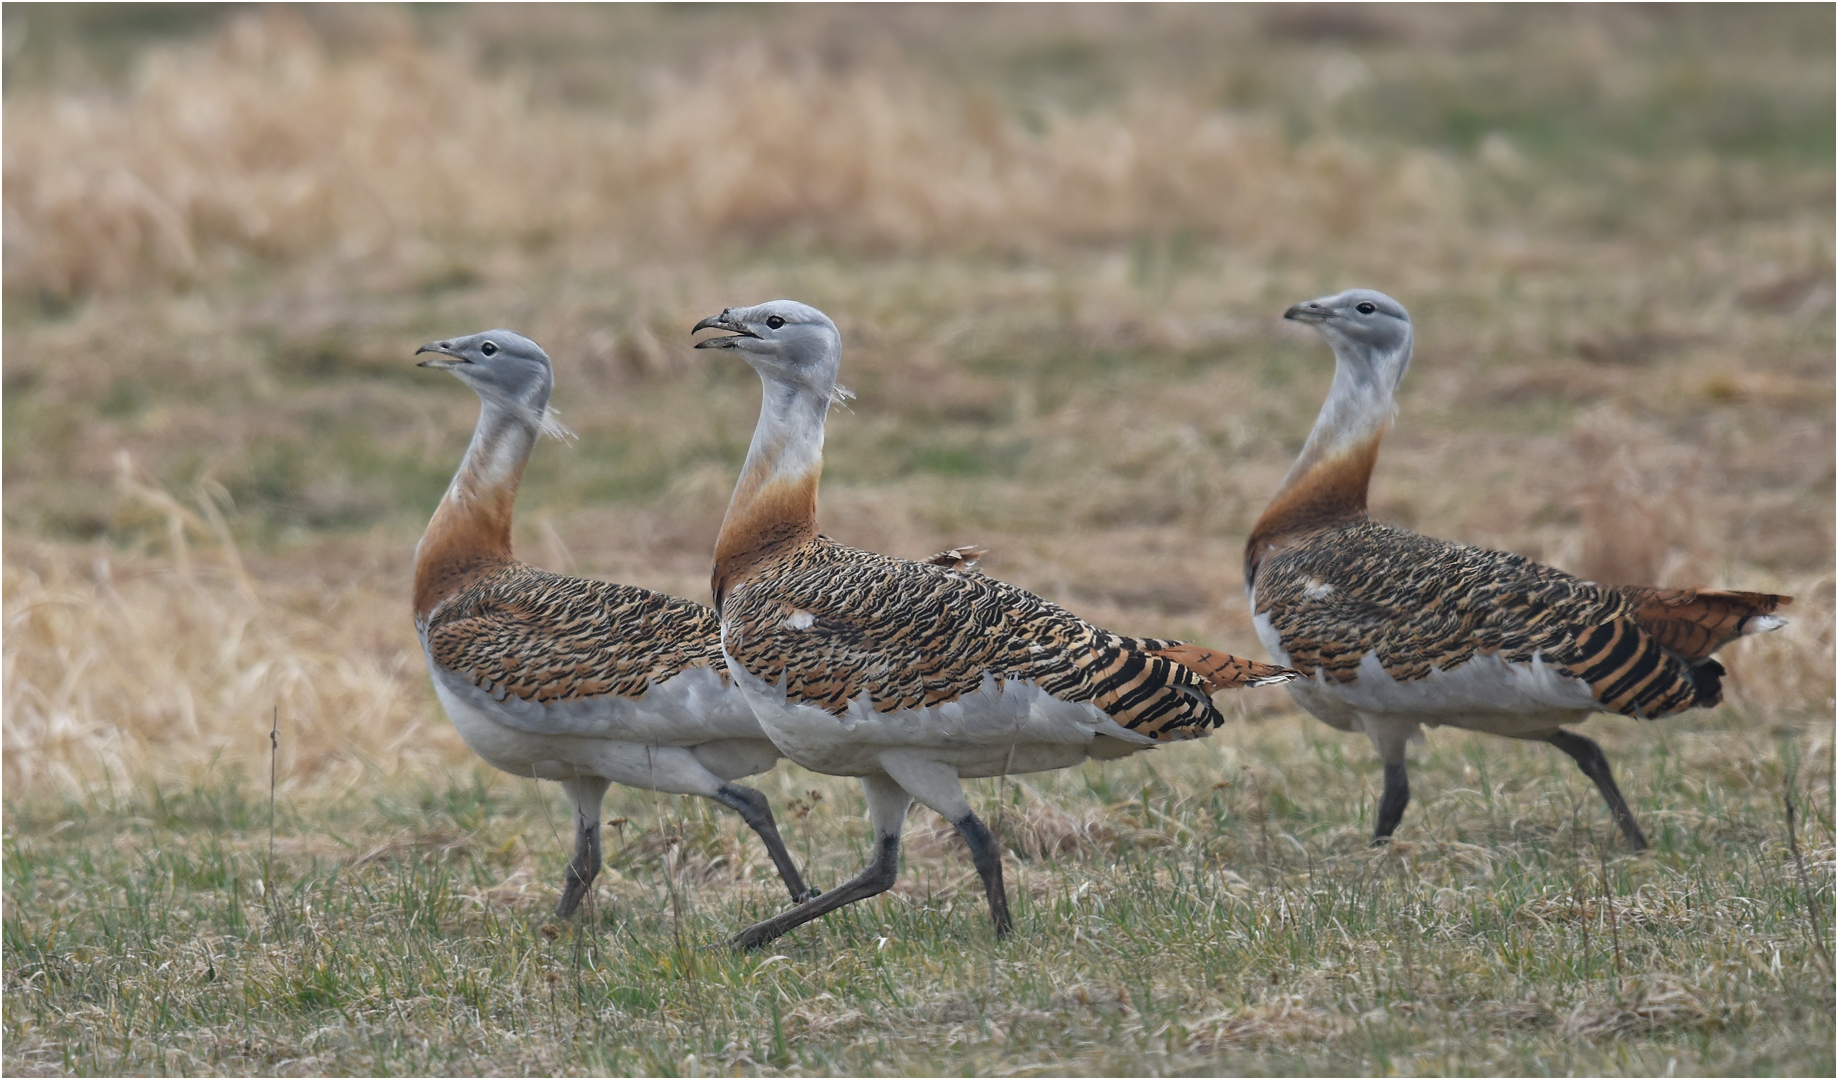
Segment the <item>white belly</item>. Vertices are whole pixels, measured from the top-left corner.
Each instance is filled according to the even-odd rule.
[[[1354,681],[1342,684],[1322,671],[1287,684],[1292,697],[1308,712],[1337,729],[1354,732],[1366,730],[1365,717],[1401,718],[1430,726],[1449,726],[1518,738],[1541,738],[1565,724],[1576,723],[1600,709],[1586,681],[1562,674],[1536,654],[1529,663],[1511,663],[1497,656],[1478,655],[1450,670],[1432,670],[1426,677],[1401,683],[1384,670],[1375,652],[1362,658]],[[1276,663],[1289,665],[1289,657],[1266,614],[1254,617],[1255,630]]]
[[[545,703],[484,691],[457,675],[430,664],[429,669],[435,683],[505,726],[541,735],[570,735],[608,738],[669,745],[687,745],[720,738],[765,738],[748,706],[731,684],[707,667],[693,667],[664,682],[655,684],[637,698],[607,695]]]
[[[839,717],[815,706],[788,700],[784,691],[747,673],[729,658],[729,670],[767,735],[788,758],[807,768],[832,775],[858,776],[884,773],[879,755],[892,751],[924,750],[926,758],[952,765],[960,777],[982,777],[1066,768],[1091,757],[1115,757],[1158,744],[1153,740],[1125,729],[1094,706],[1058,700],[1033,684],[1015,680],[999,683],[987,676],[981,689],[942,705],[877,713],[864,695]]]
[[[737,696],[713,718],[685,712],[673,727],[664,724],[671,702],[704,700],[703,687],[693,687],[690,695],[665,694],[678,680],[653,688],[646,698],[658,697],[646,710],[632,710],[642,720],[622,736],[576,734],[566,722],[555,733],[528,730],[528,718],[518,714],[507,724],[503,704],[459,678],[430,665],[432,681],[443,708],[470,749],[489,764],[513,775],[557,781],[588,774],[651,790],[710,795],[722,782],[768,770],[781,755],[759,728],[745,702]],[[734,709],[744,714],[744,723],[735,722]]]

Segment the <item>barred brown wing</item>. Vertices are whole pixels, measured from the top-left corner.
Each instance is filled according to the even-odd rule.
[[[1530,664],[1535,656],[1588,684],[1600,708],[1632,716],[1657,717],[1716,700],[1699,654],[1672,647],[1687,635],[1654,633],[1635,600],[1644,597],[1650,609],[1659,590],[1626,590],[1590,583],[1518,555],[1441,541],[1365,520],[1315,533],[1272,555],[1261,565],[1256,582],[1257,616],[1268,620],[1294,667],[1308,675],[1320,670],[1339,683],[1355,682],[1362,659],[1372,653],[1391,679],[1407,683],[1461,666],[1480,653],[1518,664]]]
[[[472,583],[437,608],[425,633],[432,661],[481,688],[543,703],[603,696],[640,697],[651,686],[698,665],[724,672],[714,611],[701,605],[641,588],[561,576],[516,563]]]
[[[1223,723],[1209,697],[1209,686],[1230,686],[1227,659],[1259,672],[1244,683],[1283,677],[1284,670],[1201,650],[1182,654],[1179,642],[1128,638],[1103,630],[1018,587],[978,574],[859,551],[818,536],[766,568],[731,593],[722,606],[726,648],[735,661],[770,685],[783,685],[789,697],[839,715],[864,694],[880,713],[948,703],[982,688],[985,679],[1030,681],[1058,699],[1092,704],[1127,728],[1160,740],[1194,737]],[[1201,654],[1219,658],[1210,672],[1178,662]]]

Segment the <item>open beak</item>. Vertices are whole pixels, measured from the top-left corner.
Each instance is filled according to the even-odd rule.
[[[1334,316],[1332,310],[1318,301],[1308,301],[1291,306],[1284,314],[1284,319],[1307,323],[1320,324]]]
[[[706,329],[730,330],[730,335],[704,339],[696,343],[694,348],[733,348],[741,338],[755,338],[759,336],[746,328],[740,321],[731,315],[731,309],[724,309],[723,313],[700,320],[692,329],[692,335]]]
[[[433,357],[418,362],[417,366],[441,369],[447,369],[462,364],[467,364],[471,362],[454,352],[449,342],[433,342],[424,345],[416,350],[416,355],[431,353],[450,358],[445,360]]]

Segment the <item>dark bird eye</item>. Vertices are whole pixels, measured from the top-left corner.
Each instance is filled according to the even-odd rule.
[[[482,354],[488,357],[495,355],[499,351],[499,347],[493,342],[487,341],[480,346],[480,350]]]
[[[780,328],[785,324],[785,320],[781,316],[773,315],[766,320],[766,325],[770,328],[776,330]]]
[[[1362,314],[1372,314],[1377,310],[1376,305],[1371,302],[1367,301],[1356,304],[1356,310]]]

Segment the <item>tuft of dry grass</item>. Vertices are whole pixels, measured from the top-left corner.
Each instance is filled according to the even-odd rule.
[[[1295,153],[1263,123],[1221,115],[1191,97],[1145,92],[1093,116],[1046,109],[1032,132],[992,101],[949,91],[898,61],[841,72],[745,45],[713,67],[655,79],[641,116],[624,118],[544,106],[511,79],[477,76],[478,57],[399,41],[356,56],[332,58],[300,16],[279,10],[237,17],[213,40],[150,54],[130,89],[79,96],[8,95],[7,291],[60,296],[195,284],[257,265],[320,257],[374,274],[430,273],[448,247],[675,249],[785,237],[869,253],[971,248],[1027,251],[1058,244],[1105,243],[1180,228],[1231,242],[1267,241],[1267,222],[1320,220],[1358,189],[1361,218],[1447,204],[1459,194],[1436,185],[1436,170],[1382,167],[1330,142]]]
[[[220,768],[251,779],[265,773],[272,710],[280,710],[280,770],[288,793],[345,789],[377,777],[453,765],[467,754],[456,734],[429,709],[420,654],[377,623],[380,615],[404,617],[369,590],[255,582],[240,562],[218,507],[207,492],[192,506],[138,479],[125,459],[121,481],[125,494],[164,518],[171,544],[165,557],[103,552],[83,567],[76,552],[30,540],[12,539],[4,568],[5,782],[16,791],[131,790],[143,784],[187,786]]]
[[[581,109],[536,92],[530,70],[492,63],[490,43],[474,33],[427,45],[407,20],[378,12],[363,27],[366,48],[332,50],[324,28],[288,8],[239,13],[206,38],[145,51],[127,86],[13,91],[6,96],[5,285],[9,294],[61,298],[198,284],[311,258],[375,280],[457,274],[482,251],[516,252],[497,273],[525,272],[532,258],[592,264],[764,243],[819,247],[874,257],[944,251],[1020,255],[1157,238],[1232,247],[1268,260],[1329,246],[1384,246],[1396,262],[1452,260],[1473,243],[1526,244],[1523,232],[1493,238],[1475,225],[1510,214],[1585,233],[1620,214],[1619,229],[1675,228],[1642,198],[1605,208],[1541,190],[1550,178],[1499,132],[1480,145],[1473,164],[1429,145],[1375,146],[1358,133],[1383,115],[1358,102],[1379,89],[1380,71],[1339,51],[1315,57],[1317,84],[1306,93],[1317,134],[1297,142],[1265,111],[1219,107],[1217,86],[1205,78],[1172,80],[1154,73],[1095,108],[1038,97],[1018,111],[985,85],[949,82],[888,46],[843,65],[769,39],[722,45],[719,61],[646,71],[621,109]],[[1621,160],[1618,191],[1664,185],[1656,200],[1703,222],[1748,209],[1760,178],[1709,157],[1679,167]],[[1588,64],[1631,63],[1659,94],[1667,66],[1631,53],[1638,34],[1583,18],[1526,28],[1568,45],[1610,29],[1622,51]],[[1639,338],[1590,344],[1598,355],[1638,359],[1651,346]],[[1232,61],[1247,78],[1277,61],[1243,50]],[[1760,282],[1764,302],[1784,285]]]

